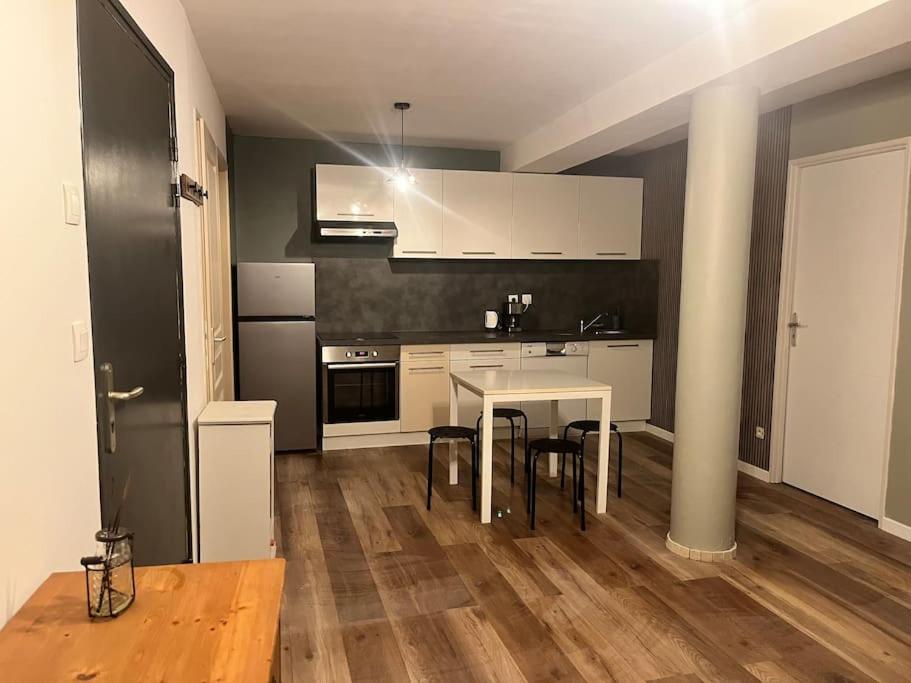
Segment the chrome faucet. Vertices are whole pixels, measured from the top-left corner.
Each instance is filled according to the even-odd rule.
[[[597,321],[603,317],[604,313],[600,313],[594,318],[586,324],[583,319],[580,319],[580,328],[579,333],[582,334],[588,329],[594,325]]]

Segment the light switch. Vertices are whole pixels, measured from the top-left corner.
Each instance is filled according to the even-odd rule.
[[[89,341],[87,325],[84,321],[76,321],[72,323],[73,362],[80,362],[86,359],[88,355],[88,345]]]
[[[82,203],[79,188],[76,184],[70,183],[64,183],[65,223],[71,225],[80,225],[82,214]]]

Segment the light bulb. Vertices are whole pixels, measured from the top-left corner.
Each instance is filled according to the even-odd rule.
[[[395,177],[395,181],[398,188],[402,190],[407,189],[409,182],[408,178],[402,174],[396,172]]]
[[[416,178],[413,173],[409,172],[408,175],[408,180],[409,184],[413,185],[417,182]]]

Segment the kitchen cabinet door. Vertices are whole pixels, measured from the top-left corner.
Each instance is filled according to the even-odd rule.
[[[442,256],[442,221],[443,217],[442,198],[442,170],[413,169],[412,172],[417,180],[416,184],[400,187],[394,183],[395,189],[394,215],[398,234],[394,244],[393,256],[403,258],[438,258]]]
[[[507,173],[443,170],[443,255],[448,258],[488,259],[510,257],[510,241],[513,206],[512,202],[513,182],[512,175]]]
[[[640,258],[642,221],[643,182],[640,178],[589,177],[580,178],[580,217],[581,257],[585,259],[617,259],[636,260]]]
[[[480,358],[472,360],[452,360],[450,364],[452,372],[460,372],[490,370],[520,370],[520,360],[517,356],[513,358]],[[458,392],[459,404],[459,425],[475,427],[482,408],[482,399],[463,387],[460,387]],[[520,408],[520,403],[497,403],[495,407],[507,407]],[[496,427],[509,424],[504,420],[496,420]]]
[[[316,164],[316,185],[317,219],[321,221],[378,222],[390,222],[394,220],[394,183],[387,181],[391,170],[370,166],[356,166]]]
[[[400,390],[400,424],[402,432],[414,432],[425,431],[434,426],[441,426],[449,423],[449,394],[450,382],[449,375],[450,369],[448,360],[437,359],[422,361],[409,361],[401,363]]]
[[[517,173],[512,175],[514,180],[513,199],[513,222],[511,248],[512,258],[527,259],[569,259],[578,258],[580,253],[579,236],[580,180],[579,176]]]
[[[612,389],[611,412],[611,421],[644,420],[650,418],[652,378],[652,358],[653,344],[651,340],[618,340],[589,342],[588,376],[592,379],[611,385]],[[588,419],[598,419],[600,408],[600,401],[590,400],[588,404]]]

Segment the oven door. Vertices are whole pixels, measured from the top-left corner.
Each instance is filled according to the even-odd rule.
[[[395,362],[378,362],[376,363],[329,363],[323,365],[323,422],[327,424],[390,421],[399,419],[398,393],[399,387],[399,364]]]

